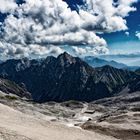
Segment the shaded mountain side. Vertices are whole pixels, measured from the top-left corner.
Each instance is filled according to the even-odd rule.
[[[62,101],[73,100],[86,101],[90,101],[106,97],[110,97],[119,92],[126,86],[127,86],[130,81],[138,77],[135,73],[124,70],[117,69],[109,66],[105,66],[100,68],[94,68],[90,66],[79,58],[77,57],[73,57],[65,52],[56,58],[52,56],[45,58],[47,59],[37,60],[22,59],[20,60],[9,60],[5,62],[0,65],[0,75],[3,77],[14,81],[20,85],[20,84],[24,83],[26,88],[31,93],[34,100],[39,102],[52,101],[58,101],[58,102]]]
[[[132,80],[129,84],[130,93],[131,92],[140,91],[140,76],[137,77],[133,79],[135,80]],[[136,73],[136,74],[140,75],[140,68],[135,71]]]
[[[0,91],[4,93],[2,94],[13,94],[18,96],[21,97],[31,98],[30,94],[29,91],[28,93],[26,89],[21,87],[15,83],[11,81],[4,79],[0,78]]]
[[[140,68],[136,69],[136,71],[135,72],[140,75]]]
[[[139,77],[135,79],[129,84],[130,93],[131,92],[140,91],[140,77]]]
[[[113,93],[111,92],[116,93],[120,91],[125,87],[132,81],[133,81],[134,78],[138,77],[140,76],[138,76],[134,73],[126,70],[118,69],[108,66],[103,66],[105,67],[97,68],[96,81],[103,81],[106,85],[110,91],[111,93]]]

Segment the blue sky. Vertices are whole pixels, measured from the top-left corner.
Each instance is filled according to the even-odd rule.
[[[129,54],[137,52],[140,52],[140,41],[136,36],[136,31],[140,31],[140,0],[138,3],[132,4],[138,9],[134,12],[130,12],[128,16],[125,18],[127,21],[128,30],[124,31],[122,31],[111,33],[106,33],[102,35],[99,35],[102,37],[107,41],[108,45],[109,48],[111,53],[124,53]],[[78,9],[76,5],[84,5],[83,0],[66,0],[68,4],[69,4],[73,11]],[[128,36],[124,33],[129,32],[129,36]]]
[[[113,54],[125,54],[140,53],[140,40],[136,35],[136,31],[140,32],[140,1],[135,3],[131,0],[111,0],[92,0],[90,4],[87,0],[63,0],[65,1],[57,0],[52,1],[50,0],[15,0],[8,0],[9,4],[2,0],[0,4],[0,15],[1,29],[0,52],[0,57],[4,58],[19,57],[31,56],[40,57],[53,54],[58,54],[64,51],[68,51],[73,54],[80,55],[90,55]],[[72,11],[68,10],[69,7]],[[127,9],[129,9],[127,13]],[[48,15],[45,13],[49,13]],[[124,20],[126,20],[126,24]]]
[[[120,51],[120,53],[131,53],[140,52],[140,40],[135,36],[135,32],[138,31],[140,31],[140,2],[136,4],[135,5],[136,9],[137,7],[137,11],[133,12],[132,11],[126,19],[127,21],[128,31],[130,35],[128,37],[125,33],[126,31],[112,33],[110,34],[104,34],[103,36],[107,41],[109,45],[110,49],[114,54],[116,50],[116,53]]]

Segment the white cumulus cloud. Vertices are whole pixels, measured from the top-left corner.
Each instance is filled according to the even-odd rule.
[[[3,13],[12,12],[13,11],[18,7],[15,1],[16,0],[1,0],[0,3],[0,12]]]
[[[136,36],[140,41],[140,32],[138,31],[136,31]]]
[[[106,32],[112,32],[124,30],[128,28],[126,24],[127,23],[124,17],[128,16],[129,12],[137,10],[131,5],[138,0],[120,0],[116,3],[112,0],[84,0],[85,4],[84,6],[79,7],[79,12],[73,11],[69,8],[66,2],[59,0],[25,0],[25,3],[20,6],[16,4],[14,0],[2,0],[3,4],[0,5],[1,6],[0,11],[4,13],[10,13],[2,24],[1,26],[0,53],[1,55],[5,55],[7,57],[15,57],[35,55],[43,55],[51,53],[55,53],[57,54],[63,52],[65,48],[65,45],[69,46],[73,49],[75,53],[83,54],[87,53],[94,54],[108,53],[107,43],[104,39],[99,37],[97,34],[98,33],[102,34]],[[80,47],[84,45],[86,47]]]
[[[127,30],[125,33],[126,36],[129,36],[130,34]]]

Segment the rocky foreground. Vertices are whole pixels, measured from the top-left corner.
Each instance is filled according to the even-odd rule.
[[[0,139],[5,140],[61,140],[107,140],[113,140],[117,139],[128,140],[139,140],[140,136],[140,92],[136,92],[136,93],[125,95],[122,94],[115,97],[107,98],[92,102],[88,103],[84,102],[71,101],[60,103],[50,102],[41,104],[32,102],[11,94],[7,95],[3,93],[0,93]]]
[[[20,112],[5,105],[0,104],[0,139],[5,140],[86,140],[93,140],[91,139],[95,138],[95,140],[104,140],[109,139],[107,140],[112,140],[113,138],[106,136],[101,135],[94,132],[94,133],[75,128],[71,128],[60,123],[54,122],[49,121],[49,117],[45,116],[41,118],[39,118],[35,115],[28,115]]]

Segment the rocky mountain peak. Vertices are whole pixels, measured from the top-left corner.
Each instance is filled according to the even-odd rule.
[[[46,62],[47,64],[52,62],[56,60],[56,58],[52,56],[48,56],[45,60],[45,64]]]
[[[62,66],[63,64],[63,66],[66,65],[72,64],[76,62],[76,59],[72,56],[66,52],[65,52],[61,54],[57,57],[58,62],[59,60]]]

